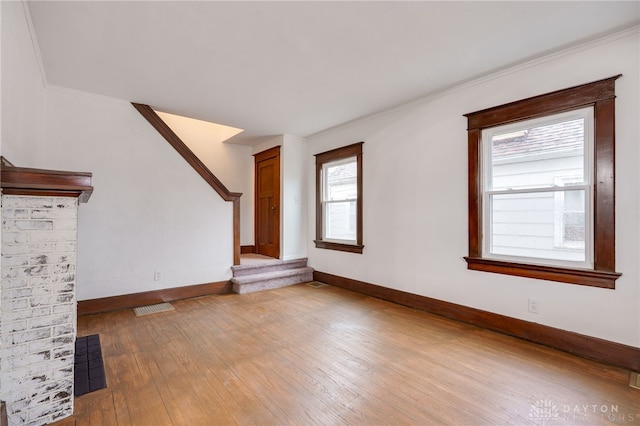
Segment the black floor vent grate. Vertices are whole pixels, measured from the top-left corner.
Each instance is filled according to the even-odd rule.
[[[106,382],[103,359],[101,350],[99,334],[89,336],[77,337],[75,345],[74,378],[74,396],[80,396],[106,387]]]

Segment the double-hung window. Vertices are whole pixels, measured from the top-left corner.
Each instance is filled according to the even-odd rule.
[[[593,107],[581,109],[483,130],[482,135],[483,225],[484,244],[483,253],[489,258],[527,262],[538,262],[552,265],[589,268],[593,267],[592,250],[593,233],[591,227],[593,183],[592,174]]]
[[[615,272],[615,241],[614,128],[615,77],[468,114],[469,178],[469,256],[465,257],[470,269],[615,289],[615,281],[620,274]]]
[[[362,237],[362,142],[322,153],[316,155],[316,247],[359,253],[363,251]]]

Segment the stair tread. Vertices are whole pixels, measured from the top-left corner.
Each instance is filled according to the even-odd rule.
[[[246,275],[231,278],[231,282],[242,284],[246,283],[250,283],[258,281],[263,281],[271,279],[276,279],[290,276],[306,274],[313,272],[313,268],[307,266],[307,267],[280,270],[260,273],[256,274]]]
[[[235,265],[231,267],[232,271],[245,271],[253,269],[258,269],[271,267],[276,266],[287,266],[291,264],[300,263],[304,262],[306,264],[308,258],[298,258],[296,259],[284,260],[274,259],[273,261],[269,261],[261,263],[240,265]]]

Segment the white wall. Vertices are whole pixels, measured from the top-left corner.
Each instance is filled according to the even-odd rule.
[[[640,105],[639,38],[637,29],[525,64],[390,111],[360,120],[309,138],[308,170],[313,170],[315,154],[363,140],[364,251],[362,255],[315,248],[310,237],[308,243],[310,265],[318,270],[384,286],[626,344],[640,347],[639,201],[640,173],[639,127]],[[624,74],[616,83],[616,123],[617,223],[616,242],[617,270],[623,273],[614,290],[595,288],[467,270],[463,256],[468,254],[467,231],[467,154],[466,113],[620,74]],[[308,202],[308,235],[314,235],[314,178],[307,182]],[[537,315],[527,312],[527,298],[537,298],[541,312]]]
[[[230,277],[229,267],[232,263],[232,203],[223,201],[191,167],[147,122],[130,104],[61,90],[48,89],[45,126],[48,143],[45,147],[46,166],[57,169],[85,170],[93,173],[94,192],[88,204],[80,206],[78,254],[78,299],[85,299],[225,280]],[[154,271],[162,272],[162,281],[154,281]]]
[[[243,194],[240,199],[240,231],[241,245],[254,245],[254,211],[253,176],[254,160],[251,147],[221,142],[214,140],[217,125],[197,120],[159,112],[160,116],[169,126],[227,188],[232,192],[239,192]]]
[[[16,83],[19,87],[18,93],[2,99],[3,117],[3,153],[17,165],[55,169],[93,172],[94,193],[88,203],[79,206],[77,296],[81,300],[166,288],[229,280],[233,254],[232,243],[232,203],[224,202],[128,102],[55,88],[43,88],[41,78],[36,78],[38,67],[21,3],[2,2],[3,87]],[[162,272],[162,280],[154,281],[154,271]],[[31,75],[28,79],[21,72]]]
[[[307,207],[307,195],[305,191],[307,187],[307,174],[305,161],[307,153],[307,144],[305,140],[291,135],[284,135],[281,162],[282,174],[281,178],[282,218],[282,251],[281,258],[285,260],[306,257],[307,251],[306,239]]]
[[[2,9],[1,36],[1,116],[2,125],[0,135],[3,156],[16,165],[28,167],[33,166],[39,162],[38,153],[30,148],[39,144],[41,140],[44,100],[44,89],[42,76],[29,31],[23,3],[2,1],[0,5]]]

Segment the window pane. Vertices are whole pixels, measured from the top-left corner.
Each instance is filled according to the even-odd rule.
[[[572,177],[574,183],[583,183],[585,178],[584,161],[585,140],[584,129],[584,118],[578,118],[551,124],[533,127],[515,132],[511,131],[493,134],[491,138],[491,177],[490,188],[495,190],[516,189],[553,186],[557,179],[568,176]]]
[[[518,194],[495,194],[489,196],[490,237],[488,247],[490,254],[568,261],[584,262],[586,259],[584,242],[586,233],[584,203],[585,190],[573,190],[571,191],[554,191]],[[576,199],[582,199],[582,205],[574,210],[566,210],[567,198],[572,206],[577,204]],[[558,202],[564,198],[565,203]]]
[[[325,219],[324,238],[332,240],[341,240],[356,241],[356,201],[330,202],[325,204],[325,208],[324,215]]]
[[[584,246],[585,240],[585,190],[570,190],[563,193],[562,233],[562,240],[563,244]]]
[[[357,162],[356,157],[351,157],[346,159],[328,163],[323,166],[323,171],[325,178],[325,186],[324,201],[347,200],[353,200],[357,198]]]

